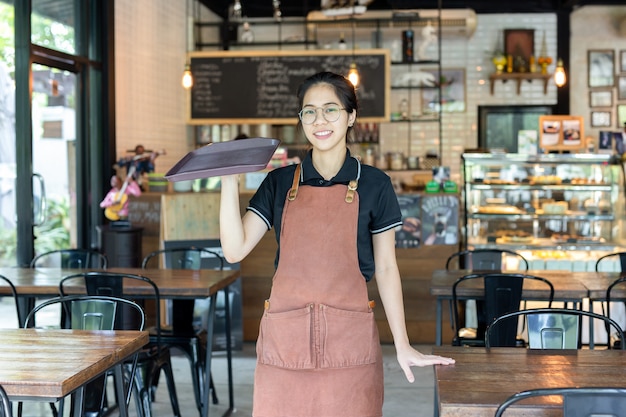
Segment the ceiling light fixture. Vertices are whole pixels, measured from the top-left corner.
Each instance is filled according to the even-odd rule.
[[[189,56],[187,56],[183,74],[181,83],[184,88],[188,90],[193,86],[193,76],[191,70],[190,60]],[[190,35],[189,34],[191,28],[189,24],[189,1],[191,0],[186,0],[185,28],[186,32],[186,49],[188,53],[190,49],[189,44]]]
[[[355,88],[359,85],[360,81],[360,75],[356,64],[355,55],[355,47],[356,49],[355,40],[355,16],[353,11],[352,17],[352,60],[348,74],[347,79],[352,83]],[[353,9],[354,11],[354,0],[353,1]]]
[[[554,75],[555,85],[556,83],[557,87],[561,87],[565,85],[567,80],[566,74],[565,72],[563,60],[560,58],[557,60],[557,64]]]

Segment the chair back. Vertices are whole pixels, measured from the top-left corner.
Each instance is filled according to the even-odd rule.
[[[503,249],[496,249],[487,248],[483,249],[465,250],[451,254],[446,261],[446,270],[455,269],[470,269],[474,271],[500,271],[510,269],[524,270],[525,271],[529,269],[528,261],[520,254],[514,251]],[[514,268],[508,268],[511,263]]]
[[[205,269],[212,269],[223,270],[225,265],[225,259],[218,253],[209,249],[193,246],[183,246],[185,247],[168,248],[154,251],[147,255],[142,262],[142,268],[157,268],[160,266],[169,269],[190,269],[194,270]],[[167,308],[165,313],[172,328],[172,332],[177,335],[189,335],[195,333],[194,326],[195,314],[196,310],[204,307],[208,308],[208,305],[199,300],[168,300],[166,303]]]
[[[14,301],[16,312],[17,327],[21,327],[23,324],[21,313],[18,302],[17,290],[11,280],[1,275],[0,276],[0,285],[4,284],[8,286],[11,292]],[[6,316],[5,318],[2,320],[6,320]]]
[[[612,417],[626,417],[626,388],[602,387],[566,387],[564,388],[548,388],[536,389],[519,392],[511,396],[499,405],[495,413],[494,417],[502,417],[505,411],[513,404],[533,397],[554,396],[562,396],[563,399],[562,404],[563,411],[562,415],[568,417],[589,417],[593,416]]]
[[[91,295],[70,295],[57,297],[45,300],[33,308],[26,317],[24,327],[30,327],[36,322],[46,322],[50,320],[36,320],[37,315],[55,316],[63,309],[66,314],[66,320],[57,327],[86,330],[115,330],[116,311],[122,306],[132,309],[140,319],[134,330],[143,330],[145,326],[145,316],[142,307],[131,300],[118,297]],[[58,318],[54,318],[54,323],[59,323]]]
[[[225,263],[223,256],[213,250],[192,246],[186,246],[188,247],[170,248],[154,251],[146,255],[142,261],[142,269],[153,268],[160,268],[159,261],[160,259],[162,267],[169,269],[191,269],[195,270],[204,269],[214,269],[223,270]]]
[[[494,331],[506,321],[512,321],[516,323],[520,317],[526,318],[528,326],[528,340],[530,349],[580,349],[582,345],[580,336],[582,327],[582,318],[586,317],[590,320],[602,322],[608,332],[613,331],[620,341],[624,341],[624,332],[618,323],[606,316],[588,311],[559,308],[538,308],[511,312],[497,317],[487,328],[485,335],[485,347],[492,347],[501,346],[497,339],[493,337]],[[611,342],[607,346],[611,349]]]
[[[621,272],[626,271],[626,252],[615,252],[613,253],[607,254],[598,258],[595,264],[595,272],[607,272],[616,271]],[[618,266],[618,268],[615,267]]]
[[[1,385],[0,388],[0,417],[12,417],[12,406],[9,398],[5,390]]]
[[[109,266],[107,256],[95,250],[85,249],[60,249],[41,254],[32,259],[30,266],[31,268],[40,267],[53,267],[73,269],[105,269]]]
[[[66,276],[59,282],[59,291],[62,296],[79,293],[95,296],[101,296],[132,299],[152,300],[154,314],[145,314],[156,318],[160,317],[160,294],[157,285],[147,277],[139,275],[100,271],[90,271]],[[124,308],[118,308],[116,312],[115,329],[119,330],[136,328],[139,319],[134,311]],[[136,291],[142,295],[130,297],[124,292],[124,283],[131,280],[140,288]],[[155,328],[158,343],[160,345],[161,330],[160,321],[157,318]],[[140,303],[141,308],[145,309],[145,303]]]
[[[488,324],[498,317],[510,312],[519,310],[522,297],[522,292],[524,281],[529,280],[539,281],[545,284],[549,290],[549,296],[548,300],[550,307],[554,297],[554,287],[546,278],[525,274],[499,273],[486,273],[484,274],[472,274],[459,278],[452,286],[452,301],[456,332],[461,328],[460,317],[458,310],[458,304],[457,287],[470,280],[479,279],[483,280],[483,288],[485,311],[485,316],[481,321]],[[492,331],[494,337],[501,346],[516,346],[517,320],[509,320],[506,324]]]

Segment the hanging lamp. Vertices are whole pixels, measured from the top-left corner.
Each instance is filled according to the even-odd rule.
[[[560,57],[557,61],[557,64],[554,75],[555,85],[556,83],[557,87],[561,87],[565,85],[567,80],[567,79],[564,67],[563,61]]]
[[[353,11],[352,18],[352,62],[351,62],[347,78],[352,83],[355,88],[359,85],[360,81],[360,75],[356,64],[355,55],[355,47],[356,49],[355,40],[355,16]],[[353,9],[354,7],[354,0],[353,2]]]
[[[187,56],[181,83],[183,87],[188,90],[193,86],[193,75],[191,71],[190,58]],[[190,29],[189,24],[189,1],[191,0],[186,0],[185,31],[186,29],[186,49],[189,53],[189,33]]]

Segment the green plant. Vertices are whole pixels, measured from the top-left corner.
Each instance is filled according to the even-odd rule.
[[[60,198],[49,198],[46,213],[46,221],[40,226],[35,229],[35,253],[42,253],[61,248],[70,248],[69,213],[69,204],[65,196]]]

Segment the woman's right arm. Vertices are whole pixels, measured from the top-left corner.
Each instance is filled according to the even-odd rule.
[[[220,226],[220,239],[224,256],[229,263],[234,263],[239,262],[248,255],[268,230],[264,221],[257,215],[251,212],[247,212],[242,218],[240,213],[239,192],[239,175],[221,176]]]

